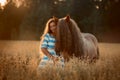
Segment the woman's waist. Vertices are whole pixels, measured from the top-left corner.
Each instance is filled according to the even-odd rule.
[[[55,50],[55,48],[53,47],[49,47],[46,49],[50,49]]]

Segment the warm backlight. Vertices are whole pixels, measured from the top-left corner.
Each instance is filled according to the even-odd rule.
[[[6,5],[7,0],[0,0],[0,6],[5,6],[5,3]]]

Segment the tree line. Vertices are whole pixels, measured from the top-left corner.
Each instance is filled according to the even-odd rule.
[[[99,35],[107,30],[111,30],[113,27],[114,25],[114,28],[120,25],[120,20],[119,13],[120,15],[119,7],[120,9],[120,4],[119,0],[19,0],[22,4],[18,7],[12,2],[16,0],[9,0],[9,1],[4,8],[5,9],[0,9],[0,39],[17,40],[39,40],[40,37],[43,32],[43,30],[48,19],[52,17],[53,16],[55,16],[59,18],[66,16],[68,14],[77,22],[82,32],[89,32],[95,34],[99,39]]]

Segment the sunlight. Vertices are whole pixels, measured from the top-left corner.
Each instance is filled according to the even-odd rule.
[[[95,9],[99,9],[99,6],[98,5],[94,6],[97,8]]]
[[[54,4],[58,4],[57,0],[56,2],[55,0]]]
[[[12,0],[12,3],[18,8],[21,6],[26,6],[27,8],[27,5],[25,1],[26,0]],[[10,0],[0,0],[0,9],[4,9],[4,8]]]
[[[7,4],[7,0],[0,0],[0,8],[4,9],[2,8]]]
[[[31,2],[26,2],[26,0],[12,0],[16,7],[19,8],[20,6],[29,7],[29,5],[27,5]]]
[[[13,0],[13,3],[15,3],[15,5],[17,8],[21,6],[24,2],[24,0]]]
[[[5,5],[7,1],[5,0],[0,0],[0,6],[4,6]]]

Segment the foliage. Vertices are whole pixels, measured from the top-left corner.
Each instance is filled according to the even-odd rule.
[[[119,0],[78,0],[8,0],[8,2],[4,8],[5,9],[0,9],[0,39],[17,39],[35,40],[39,40],[39,38],[43,32],[44,27],[48,19],[52,17],[53,16],[60,18],[68,14],[77,22],[81,30],[85,32],[90,32],[97,35],[98,32],[98,34],[104,32],[105,30],[109,30],[112,29],[112,26],[118,26],[119,24],[120,19],[119,16],[120,11],[119,10],[119,4],[120,4]],[[7,36],[4,36],[5,35]]]

